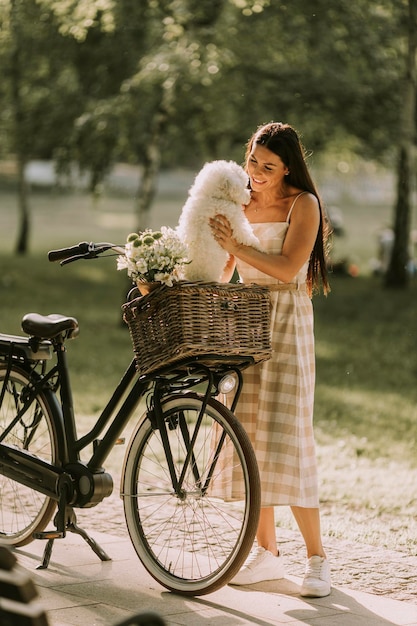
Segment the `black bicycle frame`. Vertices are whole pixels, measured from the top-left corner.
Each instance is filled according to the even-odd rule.
[[[103,472],[102,465],[114,446],[137,405],[154,383],[153,406],[156,422],[154,426],[160,430],[173,485],[176,492],[180,494],[187,469],[192,462],[194,474],[197,471],[192,452],[202,418],[213,388],[213,372],[201,362],[189,362],[188,366],[204,373],[201,379],[206,381],[207,385],[198,419],[192,438],[187,440],[189,434],[182,433],[187,447],[187,457],[180,477],[176,476],[161,407],[162,396],[171,390],[171,382],[163,376],[137,378],[136,365],[133,359],[124,374],[94,426],[86,435],[77,440],[77,435],[67,358],[63,339],[59,338],[54,341],[54,349],[57,355],[57,362],[49,371],[41,375],[32,368],[28,369],[21,360],[16,361],[30,377],[31,381],[24,405],[0,437],[0,473],[50,497],[57,500],[61,499],[63,486],[70,492],[71,473],[80,463],[80,451],[93,443],[93,453],[86,465],[87,471],[94,475]],[[56,465],[47,462],[22,449],[16,449],[1,443],[19,420],[42,393],[46,402],[53,407],[58,443],[58,457]],[[226,369],[235,372],[238,378],[238,387],[231,409],[233,411],[237,403],[242,385],[242,376],[239,366],[230,366]],[[10,373],[13,360],[12,347],[10,350],[6,375],[0,397],[3,397]],[[183,377],[173,378],[173,388],[184,388]],[[60,407],[55,394],[59,390],[61,399]],[[97,438],[108,427],[102,439]],[[215,464],[207,479],[209,483]],[[173,372],[167,368],[167,373]]]
[[[92,473],[101,471],[102,463],[108,456],[135,408],[150,386],[150,382],[139,379],[131,386],[136,374],[136,367],[133,359],[92,430],[81,438],[77,439],[72,398],[65,351],[57,349],[57,362],[43,378],[33,371],[26,370],[23,363],[17,362],[32,380],[23,405],[12,421],[0,436],[0,473],[54,499],[59,500],[62,480],[67,465],[80,462],[79,452],[91,443],[94,443],[93,453],[86,466]],[[47,403],[52,404],[58,443],[58,457],[56,465],[48,463],[25,450],[13,448],[1,443],[16,424],[23,417],[41,392]],[[61,407],[56,398],[50,387],[50,382],[58,375],[60,383]],[[130,386],[131,388],[101,441],[96,439],[110,421]],[[0,396],[4,396],[4,392],[9,378],[12,364],[9,360]]]

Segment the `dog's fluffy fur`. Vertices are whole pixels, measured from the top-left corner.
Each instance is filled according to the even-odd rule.
[[[192,186],[189,191],[189,195],[181,213],[177,230],[178,234],[188,247],[190,263],[185,267],[185,280],[194,281],[219,282],[229,254],[221,248],[214,238],[209,223],[209,218],[219,214],[226,216],[230,222],[233,232],[233,237],[240,243],[261,249],[259,241],[255,235],[244,213],[242,205],[248,204],[250,200],[250,192],[248,188],[248,177],[244,170],[236,162],[218,160],[206,164],[197,175]]]

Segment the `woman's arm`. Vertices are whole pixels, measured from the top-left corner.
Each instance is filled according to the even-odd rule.
[[[317,235],[320,218],[318,200],[311,194],[305,194],[298,199],[291,216],[291,220],[281,254],[272,254],[261,252],[252,247],[240,244],[233,237],[233,232],[229,222],[225,216],[219,215],[212,219],[210,223],[215,237],[220,246],[235,257],[251,265],[260,271],[283,282],[291,282],[303,265],[310,257]]]

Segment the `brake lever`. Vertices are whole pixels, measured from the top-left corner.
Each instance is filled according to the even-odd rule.
[[[67,264],[71,263],[78,260],[83,259],[94,258],[94,256],[90,256],[90,254],[88,251],[87,253],[79,255],[76,255],[72,257],[65,259],[59,263],[61,264],[59,265],[63,266]]]
[[[124,254],[125,250],[124,247],[119,246],[115,246],[111,244],[107,243],[99,244],[90,243],[88,247],[88,251],[83,254],[75,255],[64,260],[60,262],[61,266],[71,263],[78,260],[85,259],[85,260],[94,259],[98,257],[103,253],[113,248],[117,254]]]
[[[117,245],[111,244],[107,242],[102,242],[100,243],[96,243],[95,246],[95,250],[96,254],[100,254],[109,250],[113,250],[115,253],[124,255],[126,251],[124,246]]]

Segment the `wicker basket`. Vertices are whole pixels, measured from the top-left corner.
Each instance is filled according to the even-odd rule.
[[[196,283],[180,282],[171,287],[162,286],[146,296],[137,298],[123,306],[123,317],[129,327],[136,359],[138,372],[142,375],[190,357],[207,355],[211,362],[216,355],[223,358],[230,355],[252,357],[255,362],[266,360],[271,356],[270,335],[270,297],[268,288],[252,285],[209,283]]]

